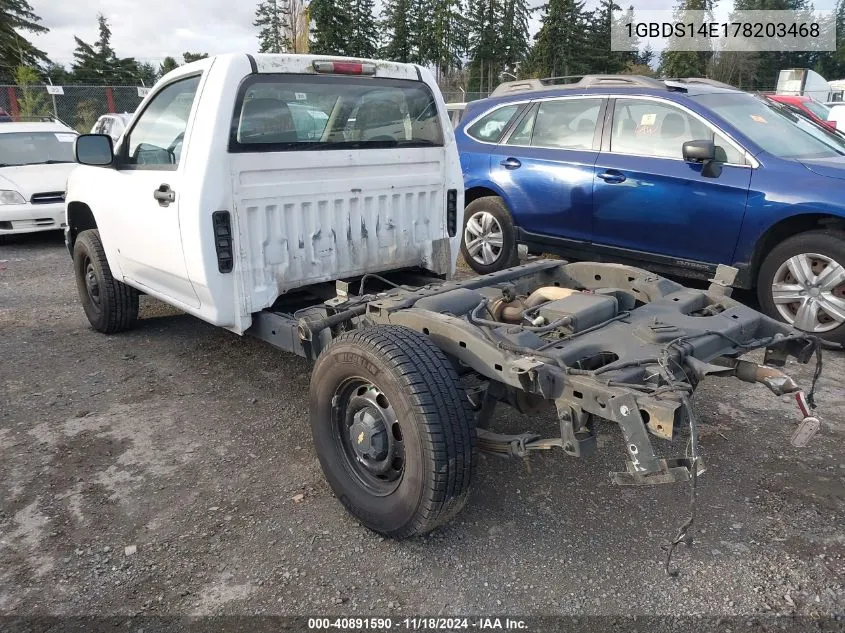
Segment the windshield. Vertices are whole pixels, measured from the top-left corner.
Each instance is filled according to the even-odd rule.
[[[74,162],[74,141],[77,136],[75,132],[22,132],[0,133],[0,166],[13,166],[65,162]]]
[[[816,101],[811,99],[802,103],[805,107],[816,116],[822,120],[828,120],[830,113],[830,108],[827,106]]]
[[[804,159],[827,158],[845,155],[845,141],[834,133],[814,124],[791,113],[783,107],[746,93],[711,93],[691,97],[733,125],[765,151],[779,157],[787,159]]]
[[[316,150],[321,149],[352,149],[442,146],[444,139],[434,96],[424,82],[349,76],[262,75],[253,77],[246,86],[233,123],[233,135],[230,141],[230,150],[239,152]]]

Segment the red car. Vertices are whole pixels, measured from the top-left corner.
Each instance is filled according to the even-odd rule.
[[[808,96],[794,95],[767,94],[766,98],[785,105],[790,108],[799,110],[808,117],[814,121],[831,129],[836,130],[836,122],[827,120],[830,113],[830,108]]]

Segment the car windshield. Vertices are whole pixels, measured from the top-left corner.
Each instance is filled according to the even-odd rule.
[[[793,114],[783,107],[746,93],[710,93],[691,97],[696,101],[707,107],[739,130],[765,151],[779,157],[789,159],[808,159],[837,157],[845,155],[845,141],[837,135]]]
[[[0,133],[0,165],[5,166],[74,162],[74,142],[77,136],[75,132],[14,132]]]
[[[803,105],[811,112],[821,120],[828,120],[830,113],[830,107],[811,99],[803,102]]]
[[[242,103],[235,115],[230,149],[237,151],[287,151],[327,149],[352,149],[442,146],[444,141],[435,98],[424,82],[350,76],[345,78],[295,75],[262,75],[251,79],[244,90]]]

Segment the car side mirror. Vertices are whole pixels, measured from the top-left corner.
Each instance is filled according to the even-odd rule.
[[[715,160],[715,144],[709,140],[695,140],[683,142],[682,151],[683,159],[688,162],[694,162],[703,163],[709,161]]]
[[[698,163],[702,165],[701,175],[707,177],[718,177],[721,172],[721,166],[716,160],[716,148],[715,143],[711,140],[691,140],[683,143],[682,150],[682,154],[684,161],[692,163]]]
[[[110,136],[103,134],[84,134],[77,137],[75,147],[75,157],[77,162],[83,165],[96,166],[111,166],[114,162],[114,152],[113,141]]]

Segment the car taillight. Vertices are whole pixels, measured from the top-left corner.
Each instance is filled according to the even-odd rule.
[[[374,75],[376,69],[374,63],[358,62],[348,62],[321,60],[313,61],[313,67],[316,72],[321,73],[359,75]]]

